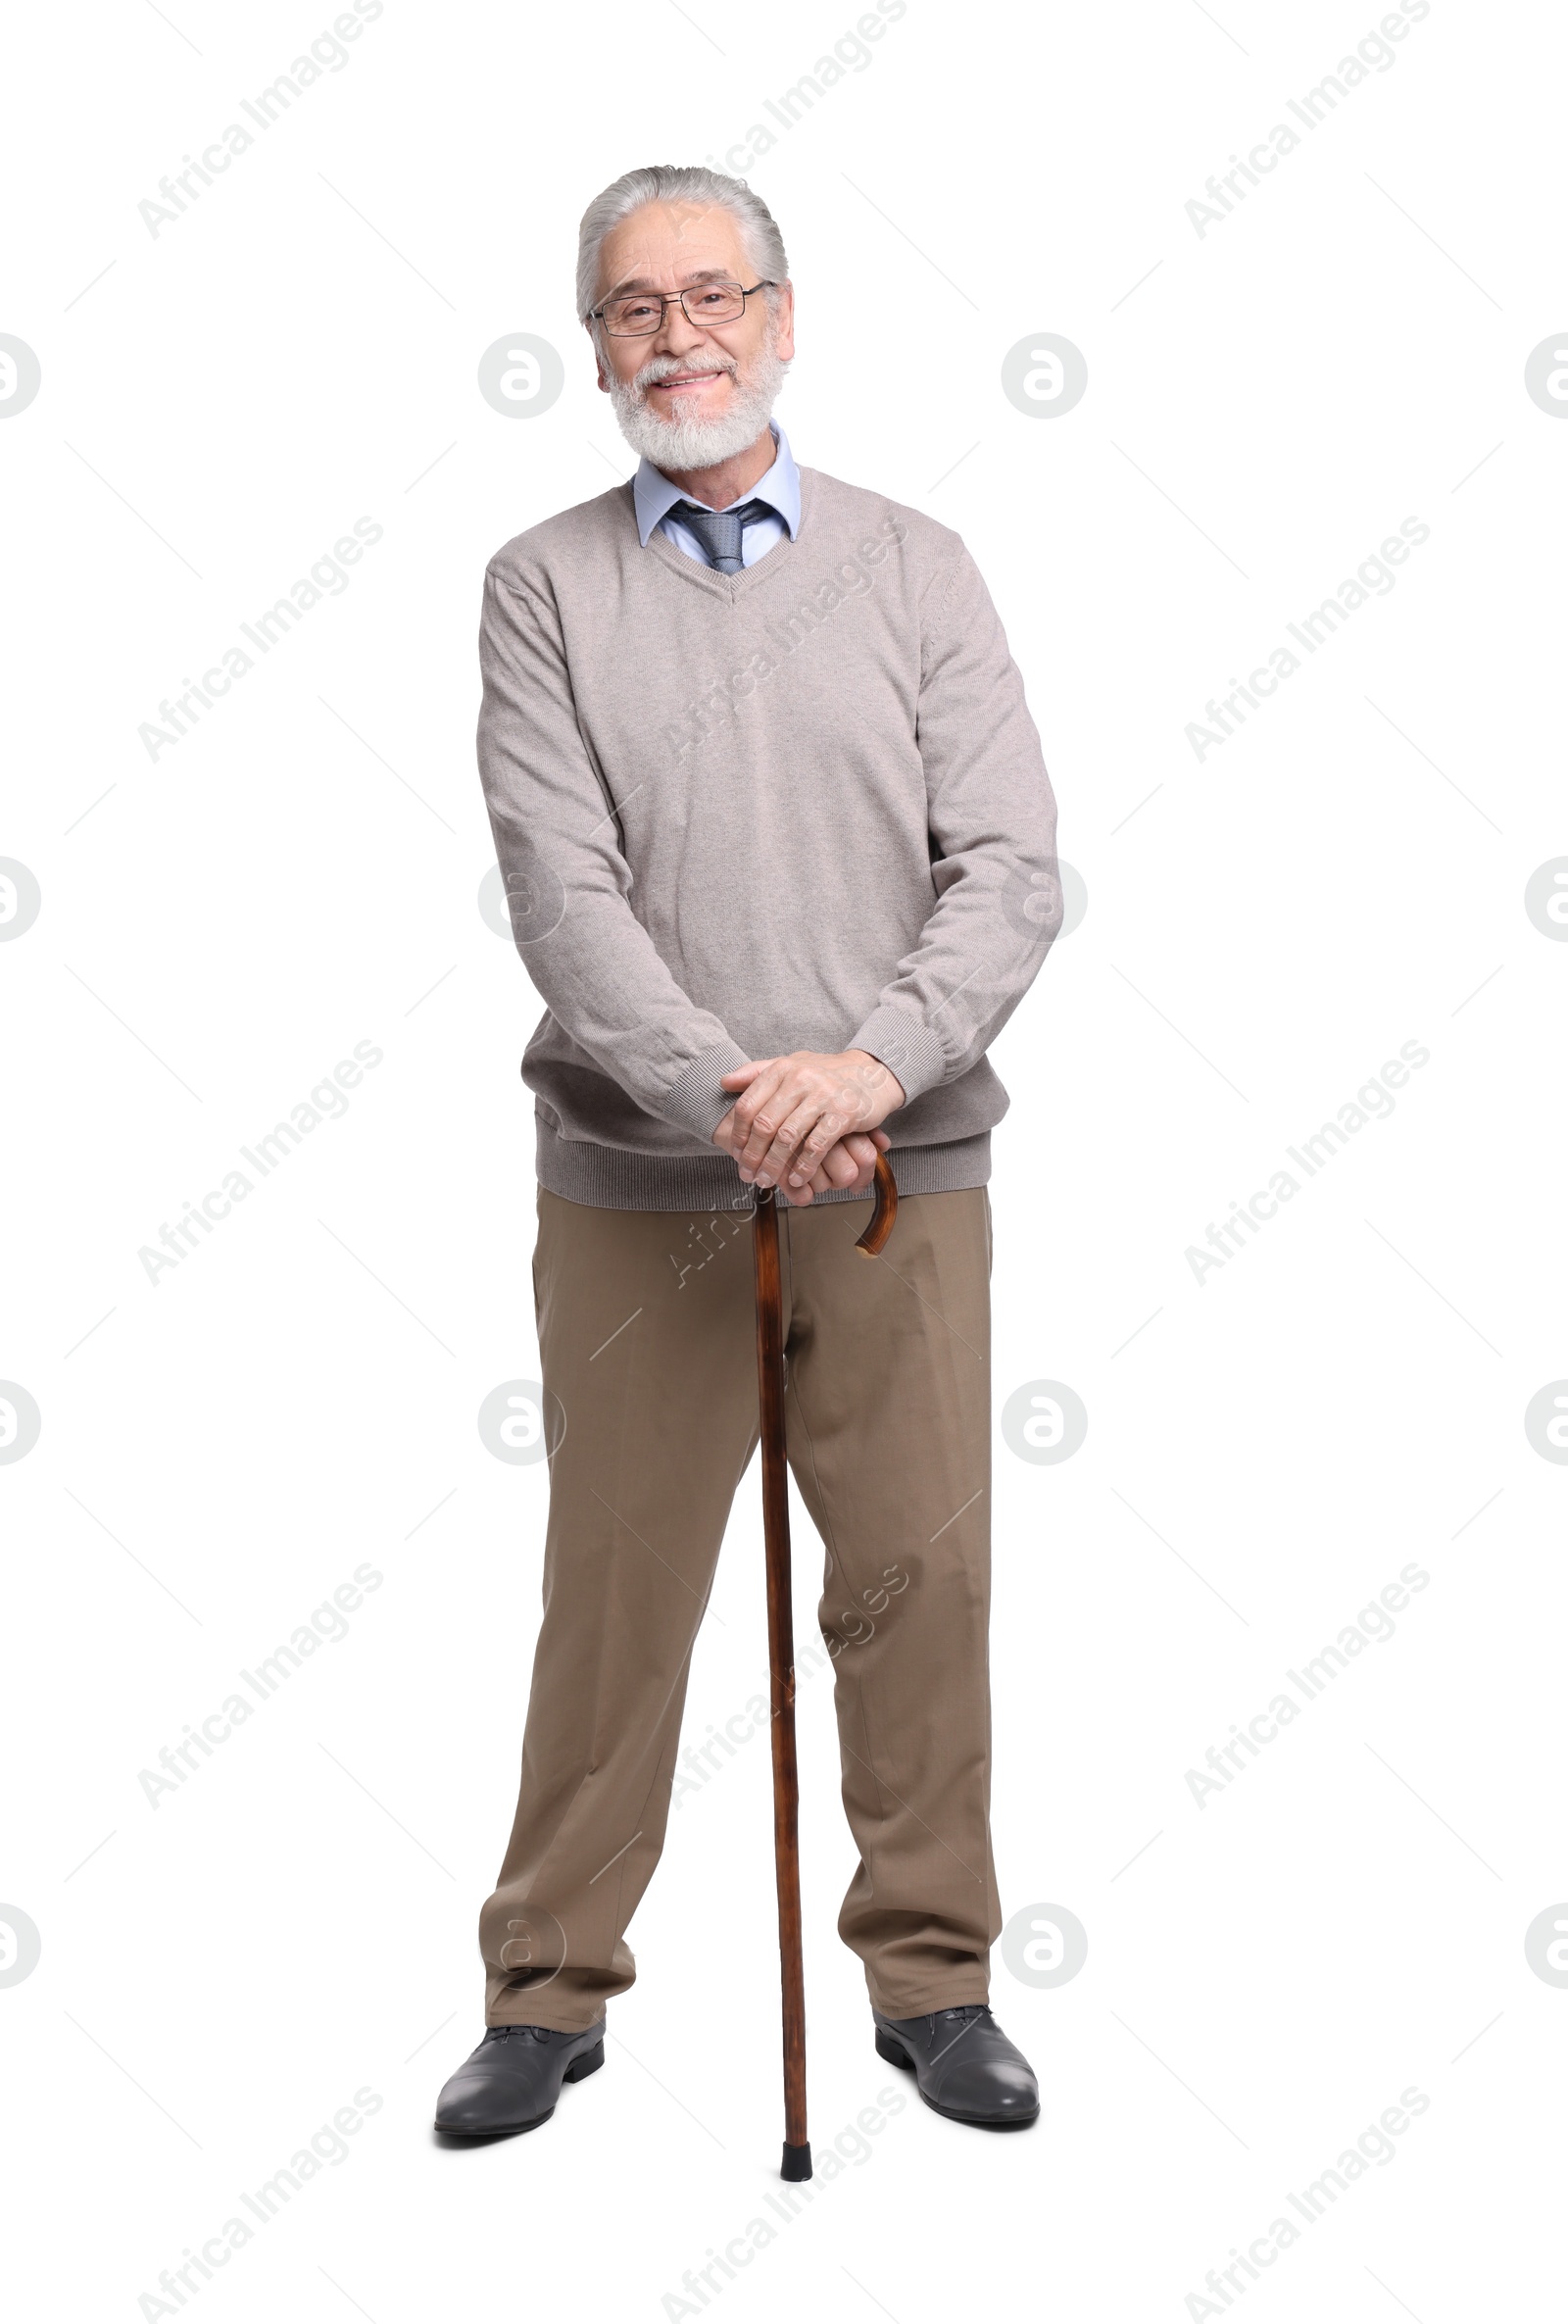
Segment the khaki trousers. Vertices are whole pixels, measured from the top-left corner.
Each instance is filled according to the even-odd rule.
[[[625,1931],[662,1851],[689,1667],[734,1493],[759,1442],[751,1214],[635,1211],[576,1205],[540,1189],[533,1277],[552,1464],[543,1597],[514,1823],[496,1890],[479,1916],[489,2022],[581,2030],[635,1979]],[[897,2018],[988,1999],[988,1952],[1003,1926],[989,1836],[990,1205],[984,1188],[905,1197],[887,1252],[874,1262],[853,1251],[869,1200],[780,1211],[789,1465],[827,1553],[817,1620],[834,1666],[844,1806],[860,1855],[837,1926],[863,1963],[872,2003]],[[766,1698],[765,1650],[759,1635],[759,1690]]]

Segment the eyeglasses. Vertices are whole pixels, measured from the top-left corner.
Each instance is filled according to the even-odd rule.
[[[779,286],[764,280],[746,288],[730,280],[710,281],[673,294],[636,292],[610,300],[590,312],[590,320],[601,320],[609,335],[630,336],[653,335],[662,329],[667,305],[679,302],[688,321],[699,327],[735,321],[745,314],[747,299],[760,289]]]

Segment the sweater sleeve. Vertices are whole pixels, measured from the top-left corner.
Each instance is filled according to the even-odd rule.
[[[999,617],[974,562],[960,544],[951,567],[931,583],[922,606],[921,670],[915,735],[925,773],[935,904],[915,947],[901,961],[870,1014],[846,1045],[875,1055],[897,1075],[908,1101],[957,1078],[979,1062],[1031,984],[1062,921],[1062,901],[1055,850],[1055,804],[1034,726]]]
[[[631,907],[632,874],[617,842],[615,803],[609,797],[580,729],[558,618],[542,592],[512,587],[491,569],[485,575],[479,645],[483,693],[476,739],[479,770],[517,948],[537,991],[563,1028],[644,1109],[709,1140],[735,1098],[719,1086],[719,1076],[748,1060],[717,1017],[695,1004],[677,983]]]

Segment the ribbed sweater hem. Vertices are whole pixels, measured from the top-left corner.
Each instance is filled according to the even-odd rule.
[[[663,1211],[751,1211],[754,1191],[741,1181],[733,1158],[716,1151],[708,1156],[659,1156],[562,1137],[536,1115],[538,1182],[542,1188],[565,1200],[592,1207]],[[968,1138],[888,1151],[900,1196],[964,1189],[988,1184],[991,1170],[988,1129]],[[871,1199],[869,1189],[860,1195],[841,1190],[813,1197],[812,1205]]]

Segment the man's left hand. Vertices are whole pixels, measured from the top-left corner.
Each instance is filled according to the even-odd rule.
[[[888,1067],[862,1050],[831,1054],[799,1051],[784,1057],[754,1061],[721,1076],[721,1086],[742,1092],[723,1124],[743,1181],[763,1186],[802,1187],[811,1179],[823,1155],[849,1132],[871,1130],[906,1101],[904,1089]]]

